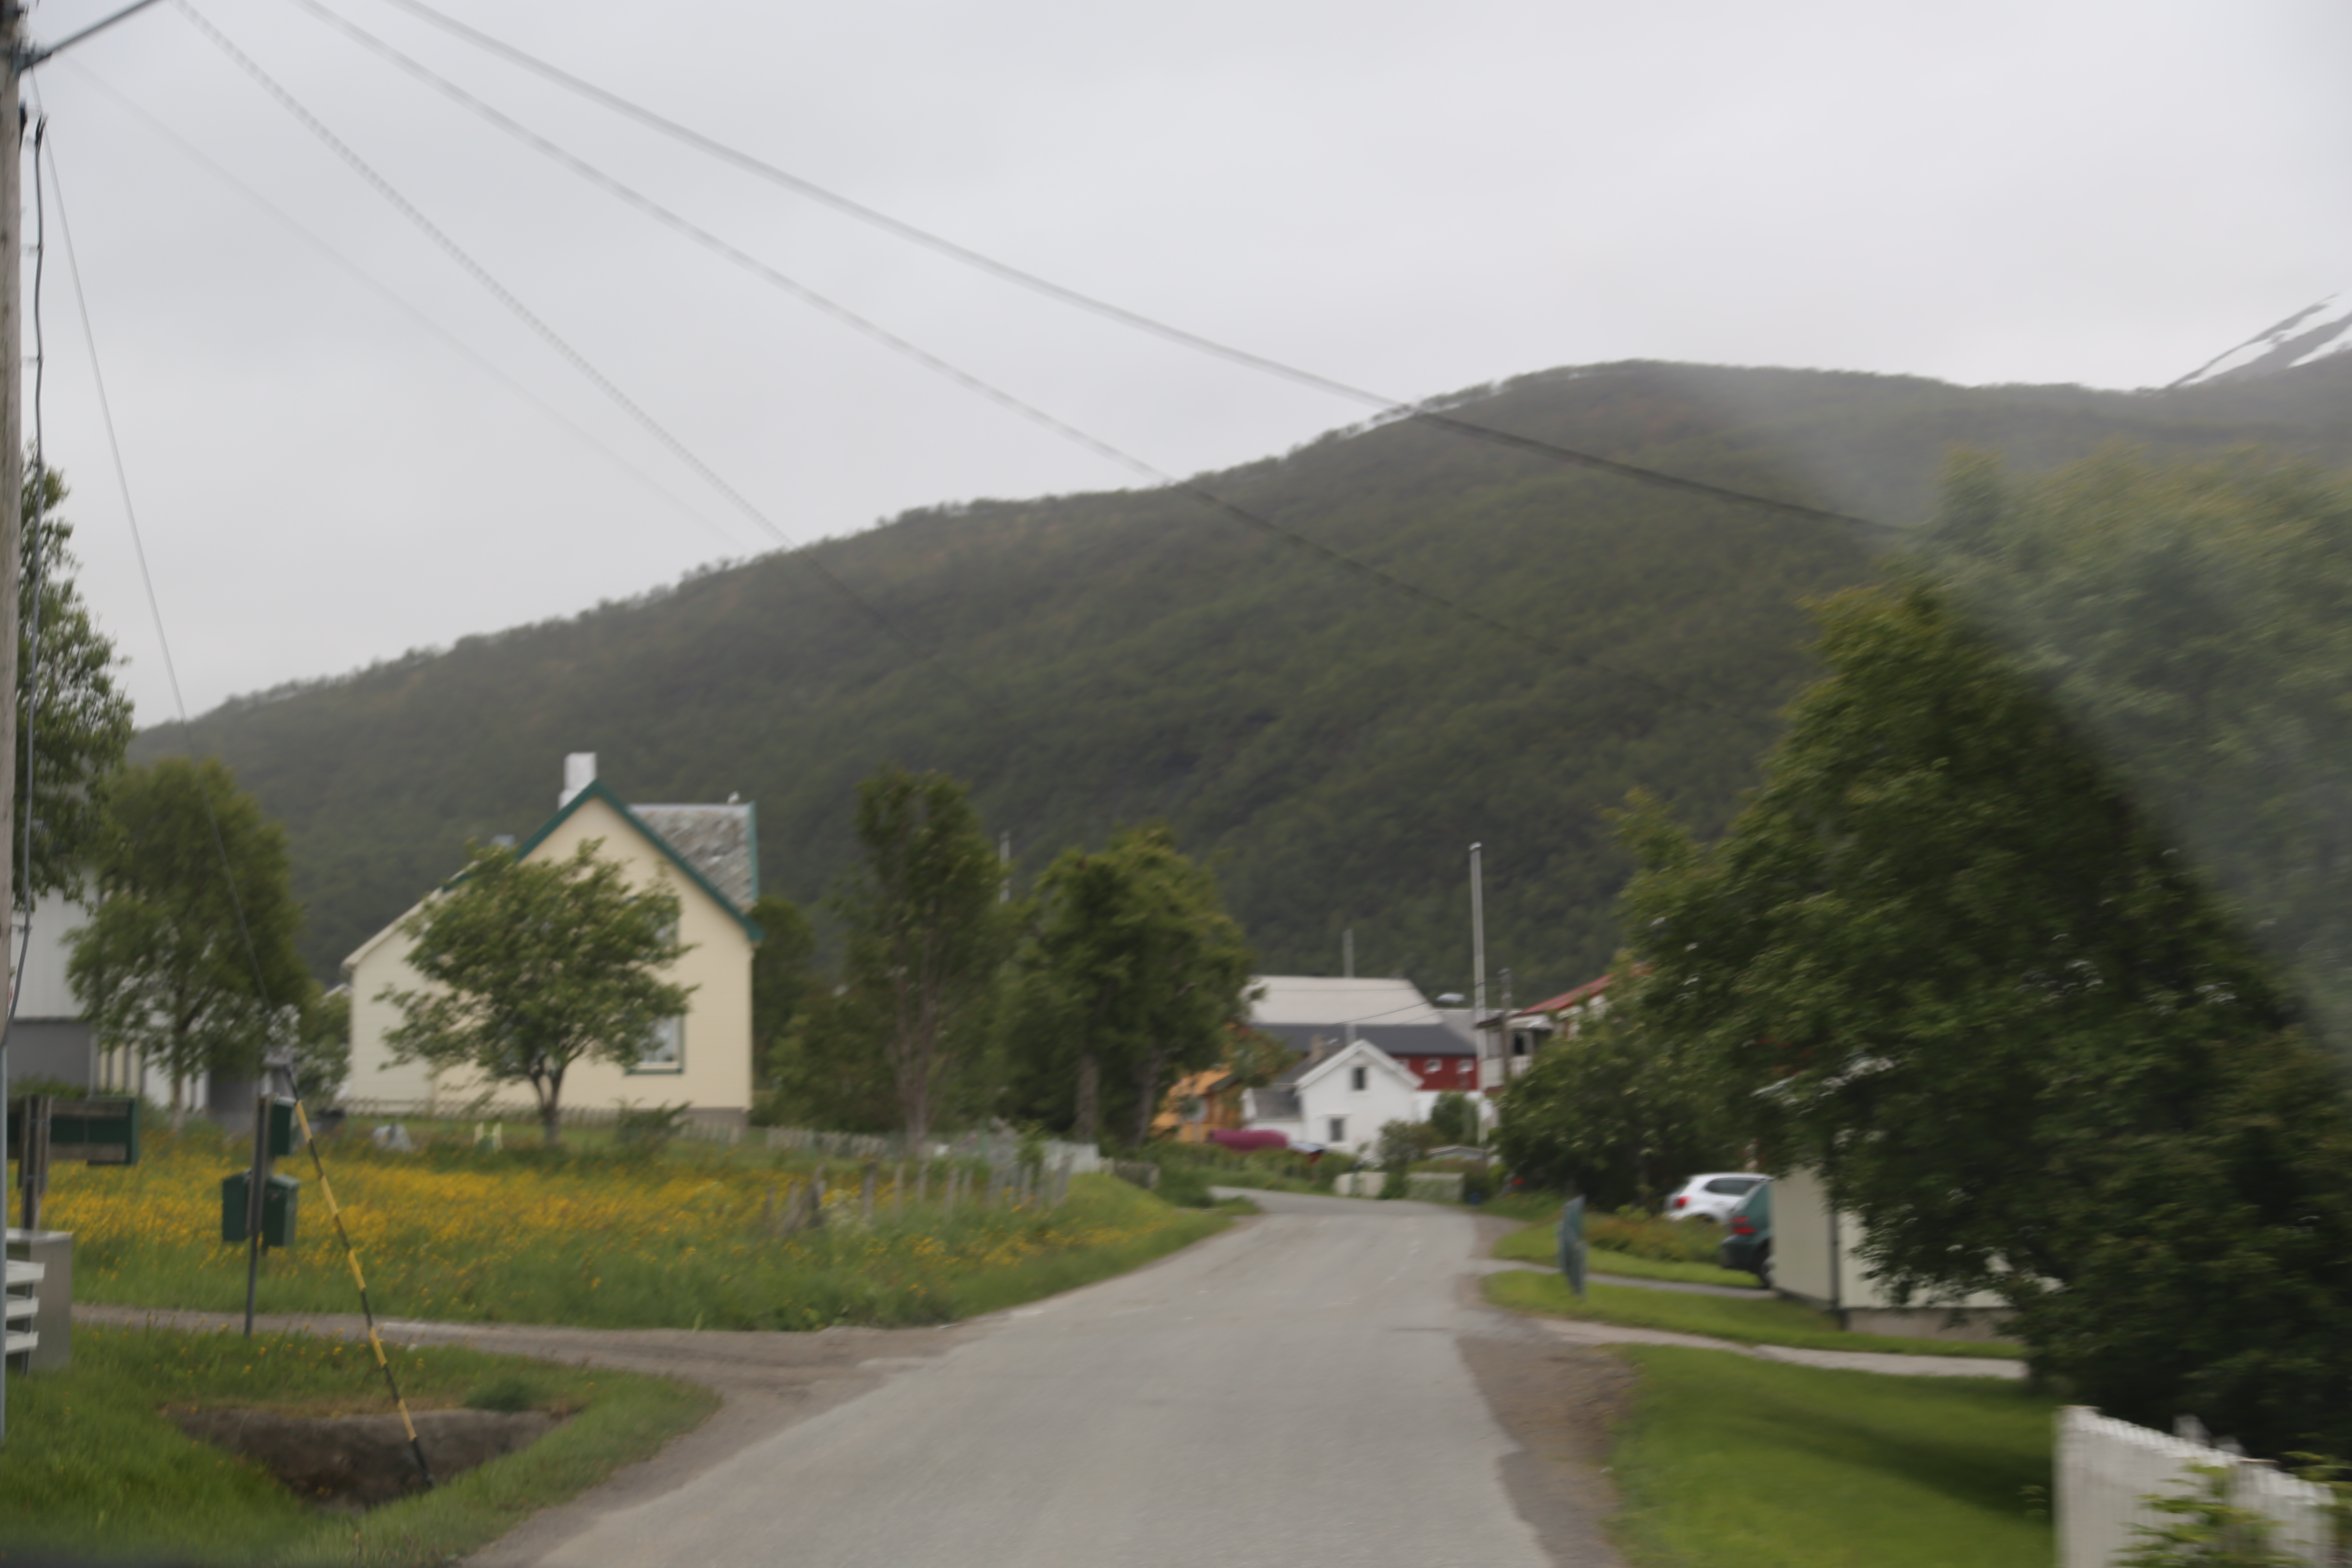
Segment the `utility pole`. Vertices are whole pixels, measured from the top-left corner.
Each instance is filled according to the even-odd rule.
[[[1474,841],[1469,849],[1473,942],[1474,950],[1473,1008],[1474,1035],[1479,1038],[1481,1089],[1485,1087],[1484,1058],[1486,1055],[1483,1037],[1483,1026],[1486,1009],[1486,950],[1483,908],[1483,844]]]
[[[1343,976],[1351,981],[1355,976],[1354,945],[1352,927],[1343,929]],[[1352,1045],[1356,1039],[1356,1021],[1352,1016],[1353,1003],[1351,992],[1348,1005],[1351,1014],[1345,1026],[1346,1043]]]
[[[24,0],[0,0],[0,50],[5,50],[0,91],[0,953],[7,956],[11,1000],[22,976],[14,972],[14,842],[18,670],[18,627],[21,527],[23,341],[21,311],[21,270],[24,234],[21,170],[23,131],[20,80],[26,59]],[[7,1030],[0,1022],[0,1182],[6,1178]],[[0,1323],[0,1444],[5,1441],[5,1326]]]
[[[22,262],[25,242],[22,192],[23,115],[21,87],[24,72],[60,51],[157,2],[139,0],[50,47],[36,47],[26,37],[26,0],[0,0],[0,953],[5,953],[11,995],[21,977],[14,973],[15,837],[16,731],[23,473],[23,377]],[[8,1063],[6,1026],[0,1022],[0,1182],[5,1181]],[[0,1324],[0,1444],[6,1436],[5,1327]]]

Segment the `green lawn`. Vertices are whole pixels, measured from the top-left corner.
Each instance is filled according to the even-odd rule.
[[[1830,1316],[1779,1298],[1738,1299],[1593,1283],[1580,1302],[1557,1272],[1514,1271],[1489,1275],[1483,1283],[1489,1300],[1516,1310],[1703,1335],[1740,1342],[1815,1349],[2015,1359],[2022,1351],[2008,1343],[1883,1336],[1843,1331]]]
[[[710,1390],[670,1380],[443,1348],[390,1351],[411,1407],[432,1408],[497,1400],[575,1413],[531,1447],[453,1479],[433,1493],[384,1506],[359,1518],[320,1516],[260,1470],[183,1434],[163,1413],[165,1406],[267,1408],[311,1415],[388,1411],[389,1405],[367,1347],[297,1334],[257,1336],[77,1326],[71,1367],[65,1373],[10,1378],[7,1441],[0,1460],[0,1552],[46,1549],[106,1558],[151,1558],[176,1563],[432,1564],[475,1549],[540,1510],[575,1495],[702,1420],[719,1402]]]
[[[1622,1351],[1643,1373],[1634,1410],[1618,1433],[1612,1465],[1625,1504],[1612,1528],[1634,1561],[1671,1568],[2014,1568],[2053,1561],[2053,1531],[2046,1512],[2055,1399],[1991,1380],[1903,1378],[1793,1366],[1700,1350],[1638,1345]]]
[[[1588,1253],[1588,1272],[1634,1278],[1757,1289],[1759,1283],[1753,1275],[1725,1269],[1709,1263],[1663,1260],[1601,1247],[1591,1247]],[[1557,1267],[1556,1227],[1550,1224],[1537,1224],[1506,1237],[1494,1247],[1495,1258]]]

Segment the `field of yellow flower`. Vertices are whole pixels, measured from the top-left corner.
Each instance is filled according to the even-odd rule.
[[[885,1165],[869,1224],[853,1166],[833,1165],[825,1226],[781,1237],[776,1220],[813,1173],[812,1162],[758,1152],[478,1149],[457,1141],[396,1154],[351,1138],[326,1143],[327,1170],[379,1314],[405,1319],[660,1327],[804,1330],[845,1322],[898,1326],[965,1317],[1129,1268],[1214,1231],[1227,1216],[1178,1209],[1109,1176],[1078,1177],[1061,1206],[989,1207],[966,1196],[951,1214],[940,1200],[944,1166],[895,1192]],[[56,1167],[45,1222],[75,1234],[75,1295],[90,1302],[220,1310],[243,1307],[246,1249],[220,1242],[220,1179],[243,1163],[242,1148],[205,1130],[152,1137],[138,1167]],[[278,1167],[302,1181],[296,1247],[265,1254],[257,1302],[263,1312],[354,1311],[357,1296],[307,1153]]]

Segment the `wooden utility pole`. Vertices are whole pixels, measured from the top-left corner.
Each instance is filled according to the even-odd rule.
[[[21,527],[23,350],[21,271],[24,240],[21,163],[23,127],[20,85],[26,56],[24,0],[0,0],[0,954],[6,954],[11,994],[20,979],[14,966],[14,863],[18,669],[18,626]],[[7,1030],[0,1023],[0,1182],[6,1179]],[[5,1356],[0,1353],[0,1443],[6,1436]],[[0,1326],[0,1350],[5,1350],[5,1326]]]
[[[26,0],[0,0],[0,954],[5,952],[12,995],[15,984],[15,834],[19,671],[19,612],[24,466],[22,263],[26,241],[22,195],[23,117],[21,78],[31,66],[157,2],[138,0],[51,47],[36,49],[25,36]],[[7,1033],[0,1023],[0,1112],[5,1112],[8,1078]],[[0,1444],[6,1436],[5,1356],[0,1353]],[[6,1115],[0,1114],[0,1183],[7,1172]],[[0,1350],[5,1350],[5,1327],[0,1327]]]

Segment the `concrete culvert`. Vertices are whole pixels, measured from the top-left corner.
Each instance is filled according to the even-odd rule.
[[[235,1453],[262,1467],[295,1493],[331,1510],[363,1510],[422,1490],[424,1486],[398,1415],[304,1417],[256,1410],[217,1409],[172,1412],[172,1417],[188,1436]],[[445,1481],[491,1459],[520,1450],[551,1430],[558,1418],[545,1412],[461,1409],[418,1412],[413,1417],[436,1481]]]

